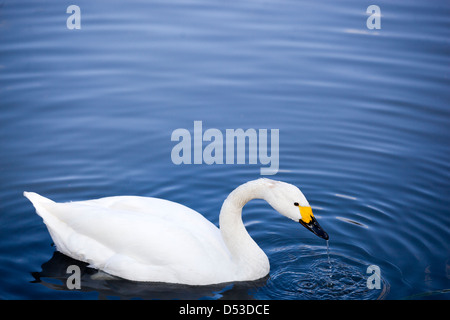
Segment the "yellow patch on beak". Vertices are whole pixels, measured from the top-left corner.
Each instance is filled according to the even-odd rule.
[[[312,212],[312,208],[309,206],[304,207],[300,206],[299,207],[302,219],[303,222],[308,223],[312,220],[312,217],[314,217]]]

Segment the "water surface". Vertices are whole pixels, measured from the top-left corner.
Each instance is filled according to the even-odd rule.
[[[103,2],[77,1],[81,9],[81,30],[69,30],[66,26],[68,2],[3,1],[0,14],[0,299],[190,298],[195,299],[449,299],[450,282],[449,228],[450,224],[450,165],[449,54],[450,6],[448,1],[377,1],[382,13],[381,30],[368,30],[366,8],[373,3],[366,1],[247,1],[158,1]],[[326,242],[279,215],[263,201],[252,201],[243,208],[246,228],[272,261],[270,276],[255,283],[234,283],[205,288],[139,283],[105,278],[82,263],[82,290],[68,290],[65,284],[67,265],[78,263],[56,253],[44,224],[21,193],[35,191],[56,201],[74,201],[122,194],[160,197],[188,205],[218,225],[218,214],[224,198],[239,184],[260,177],[261,164],[175,165],[171,159],[171,133],[179,127],[192,131],[196,120],[202,121],[204,129],[279,129],[279,172],[272,178],[298,185],[309,201],[318,220],[330,236],[328,255]],[[377,265],[381,272],[381,289],[367,289],[367,266]]]

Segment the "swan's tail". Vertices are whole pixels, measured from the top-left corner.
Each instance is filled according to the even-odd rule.
[[[56,216],[55,217],[55,212],[59,211],[54,209],[59,205],[55,202],[36,193],[32,192],[23,192],[24,196],[29,199],[35,208],[37,213],[43,220],[58,251],[60,251],[65,254],[72,257],[71,255],[71,251],[67,249],[65,242],[66,235],[70,234],[70,228]]]
[[[24,192],[23,195],[30,200],[33,205],[35,208],[37,213],[42,217],[47,213],[46,205],[50,204],[54,204],[55,202],[36,193],[32,192]]]

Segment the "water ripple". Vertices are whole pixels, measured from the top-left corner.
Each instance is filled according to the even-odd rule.
[[[266,298],[277,299],[313,299],[317,300],[326,299],[340,300],[353,299],[383,299],[389,291],[390,285],[385,278],[381,278],[380,289],[369,289],[367,283],[368,278],[367,267],[372,264],[367,261],[361,261],[341,253],[331,253],[323,252],[323,249],[315,247],[301,248],[290,248],[277,252],[278,257],[285,256],[280,264],[270,275],[266,287],[258,292],[256,297],[265,297],[264,294],[270,295]]]

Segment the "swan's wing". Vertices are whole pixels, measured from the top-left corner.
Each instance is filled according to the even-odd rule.
[[[35,194],[28,193],[27,196],[33,203],[46,224],[58,250],[76,259],[85,261],[98,268],[117,275],[135,280],[142,280],[158,273],[170,274],[174,277],[187,277],[186,273],[207,273],[212,268],[221,268],[213,265],[217,261],[227,261],[229,254],[217,228],[197,212],[179,204],[161,199],[137,197],[113,197],[87,201],[64,203],[56,203]]]

